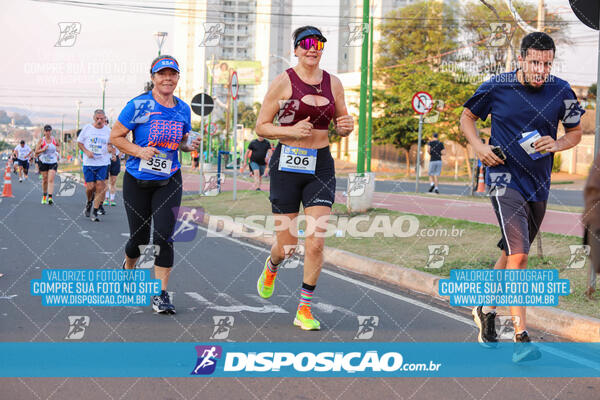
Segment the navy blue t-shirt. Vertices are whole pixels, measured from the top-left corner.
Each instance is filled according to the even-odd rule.
[[[168,173],[171,177],[180,167],[178,156],[178,149],[183,135],[191,131],[191,109],[186,103],[175,96],[176,104],[173,108],[164,107],[153,98],[151,90],[129,101],[118,117],[119,122],[133,132],[133,142],[142,147],[151,146],[161,150],[165,157],[172,161],[171,168]],[[140,159],[136,157],[129,157],[126,163],[126,170],[137,179],[150,180],[161,180],[166,178],[157,174],[139,170],[140,164]]]
[[[486,168],[486,184],[490,185],[498,176],[510,187],[520,192],[527,201],[544,201],[548,199],[553,159],[552,153],[535,160],[519,145],[523,133],[537,130],[541,136],[550,136],[556,140],[559,121],[567,129],[579,125],[580,118],[585,111],[580,107],[575,94],[567,82],[551,74],[540,90],[535,91],[518,82],[516,71],[496,75],[484,82],[464,105],[475,115],[484,121],[491,112],[492,118],[490,145],[500,146],[506,155],[505,164]]]

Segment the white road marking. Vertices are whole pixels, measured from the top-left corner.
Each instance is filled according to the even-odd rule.
[[[244,311],[258,313],[278,313],[287,314],[288,312],[279,306],[272,304],[263,304],[263,306],[258,307],[245,305],[234,299],[230,296],[223,293],[219,293],[219,297],[223,297],[232,304],[228,306],[220,306],[211,302],[196,292],[186,292],[184,293],[202,305],[210,309],[226,313],[232,313]]]
[[[468,318],[448,312],[417,300],[404,296],[340,274],[323,268],[322,272],[331,276],[369,289],[374,291],[428,310],[473,327],[475,326],[474,321]],[[581,357],[569,354],[559,350],[554,349],[538,343],[539,349],[556,356],[573,361],[590,368],[600,370],[600,364]],[[262,248],[228,236],[221,237],[234,242],[266,253],[270,253],[269,249]],[[199,228],[206,231],[208,230],[200,225]]]

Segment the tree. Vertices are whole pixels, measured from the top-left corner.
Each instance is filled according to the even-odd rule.
[[[595,98],[597,94],[597,83],[593,83],[592,86],[591,84],[587,92]]]
[[[261,107],[261,103],[256,102],[251,106],[241,102],[238,105],[238,123],[242,124],[246,128],[250,128],[253,132],[256,125],[256,121]]]
[[[0,151],[7,150],[7,149],[11,149],[14,147],[9,143],[5,141],[1,140],[0,141]]]
[[[481,1],[469,2],[463,5],[464,20],[462,24],[462,33],[469,45],[464,51],[453,53],[446,58],[447,62],[462,63],[462,67],[468,67],[468,71],[472,74],[497,74],[513,68],[516,58],[519,54],[520,43],[526,33],[516,22],[513,16],[503,0],[485,0],[498,14],[488,7]],[[557,14],[545,12],[544,31],[552,36],[557,45],[570,43],[566,35],[567,22]],[[537,19],[537,5],[531,2],[514,0],[512,4],[521,18],[528,23],[534,26]],[[510,48],[511,44],[515,52],[515,58],[513,58]],[[506,66],[509,60],[511,65]],[[504,26],[500,24],[509,24]]]
[[[0,110],[0,124],[8,124],[11,122],[11,118],[7,115],[6,111],[2,110]]]
[[[378,60],[377,64],[379,67],[395,65],[408,58],[417,59],[428,58],[431,63],[440,64],[441,54],[454,48],[459,30],[455,20],[455,7],[450,3],[435,1],[423,1],[391,11],[386,16],[386,21],[378,27],[382,35],[382,39],[378,45],[377,52]]]
[[[31,126],[32,124],[30,120],[26,115],[22,115],[14,112],[13,117],[15,126]]]

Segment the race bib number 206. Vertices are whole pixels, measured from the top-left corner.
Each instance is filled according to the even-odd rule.
[[[170,176],[172,161],[167,153],[162,152],[155,155],[152,159],[148,160],[140,160],[138,171],[148,172],[156,175],[163,176]]]
[[[317,160],[317,149],[311,149],[287,146],[283,144],[279,162],[279,170],[282,171],[311,174],[314,174]]]

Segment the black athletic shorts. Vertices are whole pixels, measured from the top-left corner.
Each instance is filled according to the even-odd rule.
[[[507,255],[520,254],[528,254],[530,246],[539,230],[545,214],[547,201],[527,201],[520,192],[512,188],[506,187],[504,193],[500,195],[502,191],[492,192],[490,196],[500,226],[502,237],[498,244],[499,248],[505,251]]]
[[[328,147],[318,149],[315,174],[298,173],[279,170],[279,161],[282,146],[279,142],[269,162],[270,190],[270,199],[272,206],[272,213],[281,214],[298,213],[301,202],[304,208],[315,206],[326,206],[331,208],[334,202],[336,183],[334,161]]]
[[[119,161],[118,157],[116,161],[112,161],[111,159],[111,163],[108,169],[110,177],[111,176],[117,176],[120,172],[120,159]]]
[[[57,169],[57,163],[48,164],[41,162],[40,161],[39,168],[40,172],[43,172],[51,170],[51,169],[56,171]]]
[[[29,162],[30,161],[26,160],[17,159],[19,166],[23,167],[24,173],[27,174],[28,172],[29,166]]]

